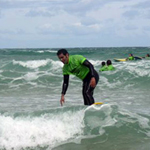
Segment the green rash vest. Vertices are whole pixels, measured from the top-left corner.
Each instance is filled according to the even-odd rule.
[[[86,58],[81,55],[69,55],[69,62],[68,64],[64,64],[63,69],[63,75],[69,75],[71,74],[76,76],[82,80],[84,79],[89,72],[90,71],[88,67],[84,66],[83,63],[86,59]]]
[[[108,70],[115,70],[115,68],[111,65],[109,65],[108,68]]]
[[[132,56],[128,57],[128,60],[134,60],[134,58],[135,57]]]
[[[111,65],[107,66],[103,66],[100,70],[101,71],[108,71],[115,70],[115,68]]]
[[[99,71],[107,71],[108,69],[106,65],[104,66],[102,66]]]

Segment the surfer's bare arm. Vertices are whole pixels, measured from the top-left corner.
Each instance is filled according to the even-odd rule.
[[[64,94],[62,94],[61,96],[60,103],[62,107],[63,105],[63,104],[65,101]]]
[[[63,79],[62,91],[61,94],[62,94],[61,97],[60,102],[62,106],[65,101],[64,95],[65,95],[68,88],[69,82],[69,75],[65,75],[64,74]]]
[[[91,76],[92,77],[90,82],[90,86],[94,88],[96,86],[96,82],[94,74],[94,68],[92,64],[87,60],[86,59],[83,63],[83,65],[84,65],[89,68]]]

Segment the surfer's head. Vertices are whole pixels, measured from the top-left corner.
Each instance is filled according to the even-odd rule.
[[[67,64],[69,60],[69,54],[67,50],[65,49],[60,49],[59,51],[58,49],[57,55],[61,62],[64,62],[62,63]]]
[[[107,65],[111,65],[112,64],[111,60],[107,60]]]
[[[107,65],[106,64],[104,61],[100,64],[103,66]]]

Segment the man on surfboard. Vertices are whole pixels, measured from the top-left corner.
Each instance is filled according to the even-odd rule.
[[[81,79],[83,82],[83,87],[82,92],[84,100],[84,105],[90,105],[94,103],[93,92],[99,80],[99,76],[98,74],[91,63],[84,57],[81,55],[69,55],[68,51],[65,49],[60,49],[59,51],[58,49],[57,55],[61,62],[64,64],[63,69],[63,84],[62,89],[60,102],[62,106],[65,101],[64,94],[65,96],[68,87],[69,79],[69,75],[73,74],[74,75]]]

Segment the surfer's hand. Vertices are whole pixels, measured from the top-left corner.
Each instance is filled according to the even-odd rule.
[[[63,106],[63,104],[65,101],[64,95],[62,95],[60,101],[61,106]]]
[[[95,88],[96,84],[96,82],[95,77],[92,77],[90,82],[90,86],[94,88]]]

